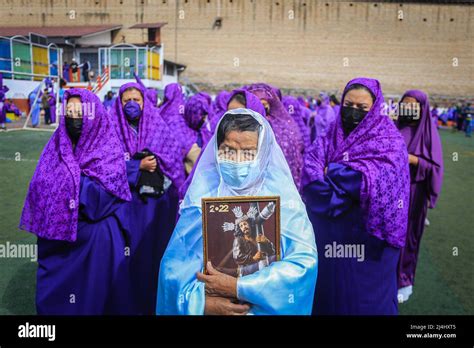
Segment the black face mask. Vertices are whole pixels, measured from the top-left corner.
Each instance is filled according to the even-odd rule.
[[[410,126],[414,126],[418,124],[420,120],[421,108],[419,103],[406,103],[402,101],[398,105],[398,118],[397,120],[399,125],[404,126],[408,125]]]
[[[419,122],[419,117],[417,116],[398,116],[398,120],[397,120],[400,126],[417,126]]]
[[[66,117],[65,121],[66,123],[66,129],[69,136],[73,144],[77,144],[82,132],[83,120],[82,118],[76,118]]]
[[[341,110],[342,124],[344,132],[346,136],[350,134],[358,125],[365,117],[367,115],[368,111],[361,110],[353,107],[344,106]]]
[[[410,126],[414,126],[418,124],[420,120],[419,112],[415,111],[407,111],[398,115],[398,119],[397,120],[400,125],[404,126],[408,125]]]

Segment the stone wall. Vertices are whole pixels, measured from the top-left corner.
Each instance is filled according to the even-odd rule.
[[[418,88],[433,94],[451,96],[474,96],[474,6],[457,4],[407,3],[364,1],[271,0],[66,0],[0,0],[0,15],[4,26],[24,25],[39,26],[103,24],[120,24],[124,27],[114,38],[115,42],[141,43],[146,39],[146,30],[128,28],[136,23],[149,22],[168,22],[162,29],[162,41],[165,47],[165,58],[188,65],[183,77],[189,81],[211,88],[219,88],[259,81],[265,81],[285,89],[318,90],[341,90],[349,79],[358,76],[370,76],[380,80],[386,93],[400,93],[407,89]],[[212,28],[216,17],[222,17],[222,28]],[[70,19],[70,11],[75,11],[75,20]]]

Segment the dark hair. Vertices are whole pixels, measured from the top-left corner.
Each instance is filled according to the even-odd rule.
[[[345,92],[345,94],[352,90],[361,90],[361,89],[366,91],[371,95],[373,103],[374,101],[375,103],[376,98],[372,91],[368,88],[365,86],[361,84],[352,84]]]
[[[333,94],[330,96],[330,100],[336,105],[339,105],[340,103],[336,96]]]
[[[228,105],[234,100],[235,100],[241,104],[245,106],[246,106],[247,101],[246,100],[245,94],[241,92],[237,93],[229,100]]]
[[[258,131],[260,125],[257,120],[250,115],[244,114],[226,114],[221,121],[218,128],[217,133],[217,145],[220,146],[229,132],[234,131],[244,132],[245,131]]]

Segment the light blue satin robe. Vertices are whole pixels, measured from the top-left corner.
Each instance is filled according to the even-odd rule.
[[[268,168],[266,182],[259,196],[279,195],[281,200],[281,238],[280,242],[281,260],[273,263],[258,272],[238,278],[237,285],[238,299],[252,304],[249,314],[264,315],[310,315],[317,275],[317,254],[313,230],[302,201],[293,185],[284,184],[289,182],[283,170],[276,168]],[[182,209],[180,218],[161,263],[157,300],[157,315],[203,315],[205,306],[205,284],[197,280],[196,273],[203,270],[202,212],[199,206],[195,205]],[[206,193],[210,186],[203,184],[195,194],[202,197],[216,197],[216,190]],[[213,182],[213,173],[208,172],[208,184]]]

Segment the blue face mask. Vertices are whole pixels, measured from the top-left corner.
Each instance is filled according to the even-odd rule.
[[[250,172],[250,167],[254,161],[237,162],[228,160],[218,160],[219,165],[222,176],[225,183],[233,187],[240,187],[245,180],[248,176]]]
[[[137,102],[133,101],[129,101],[124,105],[123,109],[126,116],[128,120],[132,121],[137,119],[141,116],[142,112],[140,106]]]

